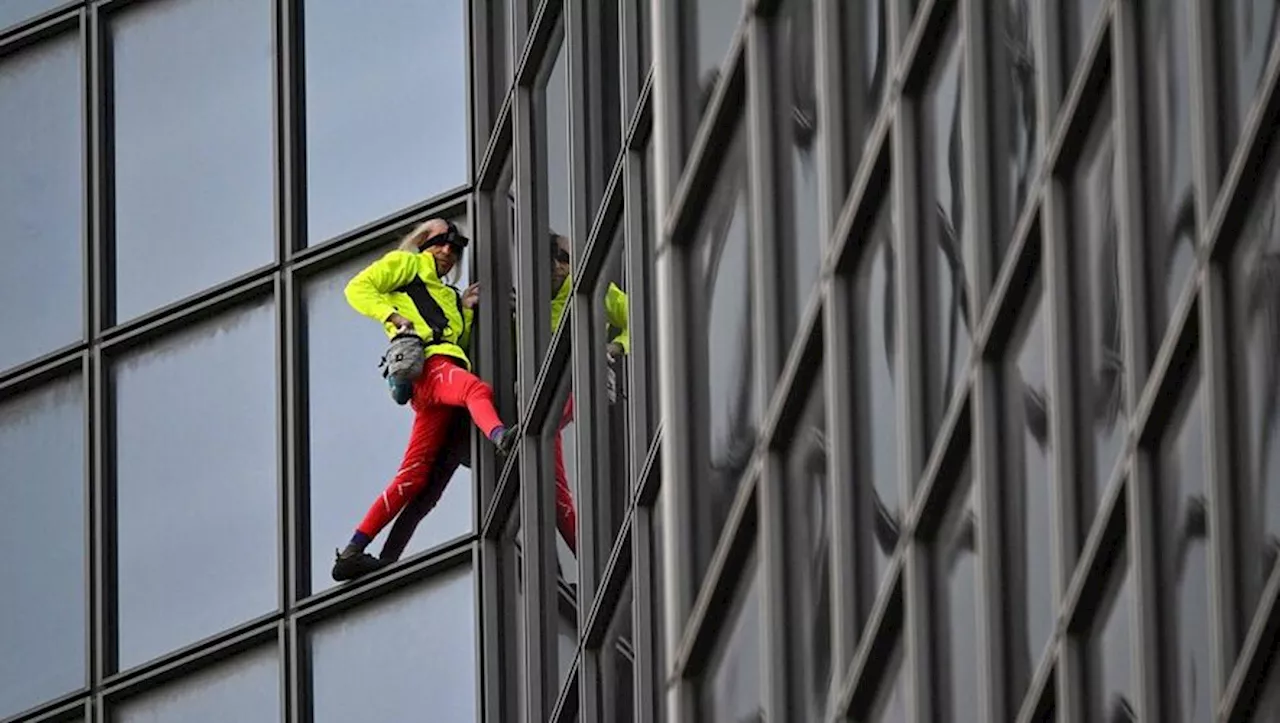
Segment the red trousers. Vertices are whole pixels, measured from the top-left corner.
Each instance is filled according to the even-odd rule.
[[[370,538],[375,537],[424,487],[443,445],[447,442],[451,416],[456,407],[466,407],[474,423],[487,437],[502,423],[493,404],[491,386],[462,367],[459,361],[438,354],[427,359],[423,372],[415,384],[411,403],[415,417],[409,442],[399,469],[388,486],[374,502],[357,529]]]
[[[573,421],[574,408],[572,393],[566,401],[561,420],[558,425],[554,442],[554,454],[556,485],[557,526],[568,547],[576,554],[576,515],[572,493],[568,484],[566,469],[563,456],[562,433],[563,428]]]

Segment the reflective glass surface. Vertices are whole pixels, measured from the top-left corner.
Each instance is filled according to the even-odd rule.
[[[1038,35],[1033,26],[1036,3],[1031,0],[1004,0],[1003,31],[997,35],[1002,44],[1003,76],[998,79],[1007,84],[1006,92],[1005,122],[1009,131],[1005,137],[996,139],[1005,164],[1006,182],[1004,206],[1005,216],[996,239],[997,262],[1002,259],[1022,211],[1041,160],[1036,87],[1040,48]]]
[[[815,293],[821,265],[823,244],[818,206],[818,168],[819,128],[815,70],[813,0],[792,0],[787,7],[782,36],[789,62],[790,76],[784,87],[789,89],[791,111],[787,116],[789,123],[785,131],[790,139],[791,154],[792,227],[789,239],[784,240],[782,251],[784,261],[792,267],[792,278],[789,282],[792,299],[785,307],[783,339],[784,344],[795,336],[800,317],[810,299]]]
[[[1120,723],[1137,720],[1132,653],[1133,649],[1132,625],[1133,587],[1126,560],[1122,558],[1113,574],[1112,589],[1104,601],[1088,643],[1090,659],[1088,675],[1091,720]]]
[[[846,118],[843,166],[837,170],[839,198],[842,202],[851,188],[863,155],[864,146],[885,96],[887,82],[889,30],[888,0],[865,0],[861,2],[836,3],[834,7],[845,37],[860,38],[860,42],[841,42],[837,49],[840,59],[844,91],[838,95]]]
[[[703,720],[728,721],[763,721],[762,681],[760,587],[758,573],[755,569],[747,569],[739,584],[745,588],[741,593],[734,612],[727,612],[719,648],[708,665],[708,672],[702,684],[700,703]]]
[[[1067,30],[1066,35],[1064,73],[1064,89],[1068,87],[1096,26],[1100,10],[1105,0],[1073,0],[1059,6],[1064,16],[1062,20]]]
[[[462,567],[432,577],[409,588],[319,623],[311,634],[311,683],[315,723],[349,723],[353,721],[401,721],[427,719],[446,721],[474,721],[477,715],[477,661],[475,580],[470,567]],[[377,694],[352,695],[352,686]]]
[[[895,646],[890,663],[886,666],[879,684],[880,688],[869,712],[861,719],[880,723],[908,723],[907,710],[906,676],[903,670],[903,645],[900,640]]]
[[[155,690],[122,702],[111,719],[118,723],[157,723],[171,721],[186,723],[221,723],[228,721],[251,723],[265,723],[281,721],[280,661],[276,646],[269,646],[244,654],[240,654],[194,674],[166,684]]]
[[[1217,0],[1213,3],[1220,36],[1216,44],[1223,56],[1221,83],[1224,111],[1219,115],[1223,120],[1224,130],[1223,161],[1218,167],[1224,175],[1248,116],[1260,90],[1266,66],[1276,47],[1275,39],[1280,31],[1280,6],[1272,0]]]
[[[384,0],[368,5],[337,0],[308,0],[305,10],[306,126],[308,239],[313,245],[465,183],[468,179],[468,118],[467,3],[463,0]]]
[[[591,434],[596,439],[597,480],[594,492],[603,525],[598,534],[603,543],[597,550],[600,572],[606,563],[627,511],[630,497],[629,475],[630,407],[632,397],[628,372],[631,347],[633,337],[629,328],[631,287],[625,274],[626,248],[623,231],[620,226],[614,234],[611,251],[596,286],[591,311],[593,322],[591,344],[594,373],[599,375],[597,393],[603,392],[595,424],[582,426],[583,442]]]
[[[10,551],[0,562],[0,577],[6,581],[4,594],[0,594],[0,640],[5,654],[0,654],[0,717],[6,717],[86,684],[86,509],[84,424],[86,407],[81,378],[77,376],[16,396],[8,396],[0,404],[0,483],[6,499],[0,507],[0,546]]]
[[[1186,284],[1195,262],[1197,220],[1192,162],[1190,53],[1189,32],[1190,5],[1183,0],[1158,0],[1141,4],[1142,43],[1143,61],[1140,65],[1146,90],[1144,107],[1147,117],[1142,134],[1147,144],[1146,193],[1150,210],[1146,217],[1151,284],[1157,299],[1155,310],[1158,316],[1152,339],[1159,339],[1166,329],[1167,320]]]
[[[63,5],[67,5],[69,0],[4,0],[0,5],[0,30],[12,25]]]
[[[561,391],[555,396],[549,421],[543,437],[544,450],[550,462],[552,477],[541,481],[554,491],[556,528],[559,534],[554,536],[560,577],[567,583],[577,584],[578,580],[577,553],[579,541],[577,518],[579,513],[580,490],[578,468],[578,452],[579,434],[583,427],[579,422],[571,374],[566,373],[561,385]]]
[[[1280,153],[1273,153],[1264,172],[1255,180],[1256,197],[1232,261],[1228,291],[1233,299],[1235,346],[1233,370],[1241,397],[1240,409],[1243,416],[1237,444],[1244,457],[1238,462],[1246,476],[1245,513],[1253,518],[1247,526],[1260,531],[1263,539],[1245,543],[1244,577],[1251,606],[1280,552],[1280,448],[1280,356],[1280,231],[1277,227],[1280,196]]]
[[[685,137],[685,150],[691,147],[698,122],[705,112],[721,74],[721,67],[725,60],[743,13],[743,0],[692,0],[682,19],[691,26],[685,31],[692,36],[693,46],[693,88],[686,116],[691,122]]]
[[[1116,218],[1116,164],[1112,129],[1111,98],[1109,93],[1094,123],[1072,180],[1073,201],[1071,242],[1074,249],[1072,270],[1078,302],[1072,309],[1083,345],[1074,352],[1083,367],[1075,372],[1083,385],[1078,394],[1080,409],[1085,418],[1083,431],[1090,436],[1093,457],[1092,484],[1088,483],[1089,467],[1085,467],[1083,511],[1086,524],[1092,517],[1098,501],[1111,477],[1124,441],[1127,419],[1124,383],[1123,317],[1120,303],[1118,233]]]
[[[273,5],[265,0],[171,0],[130,5],[110,15],[114,198],[114,219],[116,320],[122,322],[271,262],[275,257],[275,199]]]
[[[786,481],[788,489],[795,490],[803,512],[802,584],[793,596],[807,625],[801,630],[803,655],[800,664],[804,666],[806,686],[801,692],[801,702],[809,720],[823,720],[827,718],[828,694],[833,675],[832,646],[830,506],[828,500],[828,453],[830,442],[827,433],[825,384],[822,369],[816,369],[813,375],[815,382],[808,392],[808,400],[801,415],[786,455]]]
[[[1197,377],[1191,377],[1178,414],[1173,416],[1159,453],[1159,484],[1156,488],[1160,506],[1163,573],[1173,594],[1167,598],[1173,605],[1177,675],[1177,700],[1171,702],[1172,720],[1182,723],[1211,719],[1214,706],[1210,635],[1212,624],[1210,615],[1208,557],[1211,518],[1205,481],[1207,469],[1203,402]]]
[[[276,311],[270,303],[231,312],[211,322],[190,327],[113,362],[117,504],[119,667],[125,669],[276,609],[278,602],[278,533]]]
[[[302,288],[305,324],[308,421],[311,592],[318,592],[334,585],[330,575],[334,549],[343,547],[367,510],[397,474],[416,418],[411,406],[396,406],[376,368],[388,341],[380,325],[352,309],[344,296],[344,286],[364,267],[383,255],[383,248],[307,280]],[[472,531],[473,522],[470,459],[473,426],[465,409],[458,408],[447,439],[422,488],[391,525],[384,528],[368,549],[373,554],[392,560],[416,553]],[[466,268],[459,271],[458,287],[465,288]]]
[[[934,639],[938,657],[940,696],[936,698],[942,720],[958,723],[980,723],[978,666],[974,664],[980,654],[978,634],[980,614],[977,605],[977,566],[980,556],[979,544],[981,524],[977,504],[977,486],[972,483],[967,461],[963,481],[942,526],[934,552],[934,580],[939,626]]]
[[[598,684],[601,691],[601,709],[596,720],[605,721],[624,721],[633,720],[635,701],[635,683],[634,678],[635,642],[632,632],[632,587],[628,582],[606,636],[601,654],[600,678]]]
[[[755,382],[755,345],[749,203],[746,182],[746,146],[741,131],[731,149],[703,216],[699,237],[695,242],[691,283],[693,295],[706,323],[693,334],[706,339],[705,378],[693,386],[708,390],[711,480],[702,489],[709,501],[710,523],[705,532],[704,554],[720,535],[739,482],[753,451],[761,405]]]
[[[1004,429],[1010,439],[1021,441],[1007,446],[1009,482],[1007,488],[1014,521],[1009,531],[1010,541],[1004,551],[1008,564],[1008,583],[1021,612],[1011,620],[1010,633],[1015,668],[1025,673],[1016,686],[1019,693],[1024,691],[1041,659],[1053,628],[1056,609],[1053,593],[1053,537],[1056,527],[1051,484],[1054,452],[1050,438],[1051,400],[1047,377],[1047,305],[1038,292],[1026,304],[1020,336],[1015,337],[1006,365],[1002,404],[1008,421]]]
[[[953,20],[948,31],[948,39],[935,61],[934,73],[922,105],[923,161],[924,204],[920,224],[933,249],[926,251],[933,259],[932,278],[929,283],[934,307],[931,325],[932,345],[929,353],[933,358],[931,404],[928,426],[930,439],[936,433],[949,402],[964,382],[961,377],[969,357],[971,313],[968,304],[964,243],[966,233],[964,201],[962,114],[963,105],[962,48],[957,21]]]
[[[0,268],[0,371],[83,338],[83,197],[84,193],[81,46],[77,35],[63,35],[0,58],[0,114],[5,128],[0,140],[0,202],[0,233],[6,258]],[[6,25],[5,10],[0,9],[0,26]],[[57,299],[56,309],[47,302],[51,297]]]
[[[569,116],[568,99],[568,52],[564,43],[557,53],[545,86],[541,131],[547,155],[537,171],[544,186],[547,202],[548,233],[567,237],[571,263],[576,259],[575,250],[581,247],[580,241],[571,237]],[[540,237],[534,239],[534,249],[541,252],[550,242]],[[550,290],[554,294],[559,290],[556,285]]]

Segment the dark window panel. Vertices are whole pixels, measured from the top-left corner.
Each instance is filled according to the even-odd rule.
[[[0,269],[0,370],[18,364],[82,338],[84,301],[82,237],[84,172],[82,161],[83,144],[81,46],[77,35],[66,35],[0,58],[0,118],[4,118],[4,133],[0,135],[0,187],[0,238],[4,239],[5,260]],[[59,300],[55,307],[47,303],[50,297]]]
[[[267,723],[281,720],[280,662],[276,647],[266,647],[245,654],[241,654],[134,698],[123,701],[115,711],[111,719],[120,723],[150,723],[158,721],[182,721],[186,723],[218,723],[231,720],[248,723]]]
[[[1072,229],[1069,244],[1072,248],[1073,306],[1078,339],[1076,376],[1080,384],[1077,395],[1081,426],[1092,461],[1092,472],[1085,464],[1082,506],[1082,538],[1115,467],[1124,443],[1127,420],[1124,381],[1123,317],[1120,299],[1119,257],[1119,232],[1117,224],[1117,167],[1112,124],[1111,96],[1109,92],[1102,104],[1072,177]]]
[[[1270,663],[1270,670],[1259,692],[1258,698],[1254,703],[1252,713],[1248,719],[1252,723],[1274,723],[1280,719],[1280,657],[1273,654]]]
[[[1280,290],[1280,232],[1276,226],[1280,188],[1277,182],[1280,153],[1273,152],[1263,172],[1251,183],[1257,190],[1240,241],[1232,256],[1227,289],[1232,299],[1234,347],[1232,373],[1239,393],[1240,433],[1236,435],[1239,467],[1243,476],[1241,529],[1243,534],[1245,559],[1241,561],[1241,573],[1251,610],[1280,550],[1280,420]]]
[[[337,0],[312,0],[305,5],[308,241],[315,244],[468,182],[467,3],[462,0],[387,0],[370,7]]]
[[[936,616],[938,627],[935,637],[937,677],[941,695],[936,696],[939,719],[956,723],[978,723],[980,719],[979,692],[982,681],[978,678],[979,641],[977,637],[980,620],[977,595],[977,568],[981,553],[979,546],[981,526],[977,504],[977,486],[973,485],[967,461],[957,496],[942,525],[941,531],[935,543],[933,556]]]
[[[278,603],[278,526],[276,338],[275,309],[270,303],[232,312],[214,321],[191,328],[113,362],[116,448],[119,666],[123,670],[275,609]]]
[[[1072,0],[1059,6],[1062,26],[1066,30],[1065,37],[1063,72],[1064,93],[1069,86],[1095,29],[1104,0]],[[1056,32],[1051,26],[1050,32]]]
[[[643,157],[643,180],[641,198],[645,263],[649,265],[651,275],[648,288],[642,291],[640,303],[644,304],[646,318],[648,322],[645,337],[653,346],[648,355],[648,367],[640,371],[645,375],[647,388],[650,393],[646,399],[640,400],[646,407],[649,424],[646,439],[652,441],[661,420],[660,391],[658,369],[660,354],[660,331],[657,323],[656,286],[652,270],[656,262],[654,250],[659,242],[659,225],[655,217],[656,211],[653,205],[655,190],[654,182],[656,142],[650,140]]]
[[[398,471],[410,434],[415,414],[409,406],[397,406],[391,399],[376,366],[388,340],[378,324],[352,310],[344,297],[344,287],[356,273],[385,253],[384,248],[310,280],[303,289],[307,351],[311,592],[319,592],[333,585],[330,574],[334,548],[344,545],[367,510]],[[472,476],[468,466],[473,426],[465,409],[457,409],[447,448],[442,448],[426,486],[393,524],[384,529],[370,546],[370,553],[396,559],[417,553],[473,530]],[[468,273],[465,267],[460,270],[457,285],[463,289]],[[387,550],[387,535],[396,527],[396,541]]]
[[[10,26],[61,6],[68,4],[69,0],[5,0],[0,3],[0,29]]]
[[[1216,46],[1219,52],[1221,107],[1223,111],[1219,115],[1223,122],[1222,155],[1218,168],[1225,174],[1249,114],[1260,91],[1266,67],[1276,47],[1275,39],[1280,31],[1280,6],[1269,0],[1217,0],[1213,5],[1218,26]]]
[[[928,425],[930,441],[936,433],[949,402],[963,385],[962,375],[969,357],[972,311],[968,306],[966,256],[964,246],[967,231],[964,204],[962,113],[964,98],[962,72],[962,44],[958,30],[958,21],[952,19],[942,50],[938,52],[933,75],[922,103],[920,132],[922,139],[922,189],[921,230],[926,240],[926,258],[932,258],[925,271],[931,308],[931,387]]]
[[[725,612],[725,620],[718,649],[713,655],[702,683],[699,704],[702,720],[729,721],[763,721],[761,625],[760,597],[761,593],[758,571],[752,561],[749,569],[741,576],[743,589],[734,610]]]
[[[434,576],[426,581],[321,623],[310,633],[313,706],[315,723],[348,723],[352,721],[402,721],[414,720],[473,721],[477,715],[477,659],[475,582],[470,568],[461,568]]]
[[[599,671],[598,689],[602,691],[601,708],[596,719],[602,721],[634,721],[635,692],[634,673],[635,649],[632,621],[632,586],[628,581],[606,636],[601,653],[601,665]]]
[[[1159,450],[1157,496],[1160,514],[1162,575],[1167,582],[1165,589],[1174,594],[1163,596],[1170,604],[1166,617],[1171,627],[1172,652],[1176,661],[1176,700],[1170,701],[1171,720],[1180,723],[1210,720],[1214,709],[1210,630],[1213,626],[1210,614],[1208,558],[1211,516],[1208,509],[1203,398],[1197,377],[1193,377],[1178,414],[1172,416],[1169,432]]]
[[[1190,276],[1196,258],[1198,218],[1196,214],[1192,156],[1189,21],[1190,9],[1186,0],[1164,0],[1141,3],[1142,45],[1145,123],[1143,133],[1146,149],[1144,196],[1147,200],[1147,252],[1154,310],[1157,316],[1152,332],[1152,343],[1158,344],[1167,327],[1169,317]]]
[[[1136,699],[1132,654],[1133,649],[1132,626],[1133,587],[1126,557],[1122,554],[1113,571],[1108,591],[1096,616],[1093,629],[1089,632],[1087,686],[1089,692],[1090,720],[1119,723],[1138,720],[1135,707]]]
[[[1053,628],[1057,610],[1053,594],[1053,532],[1055,528],[1052,491],[1054,450],[1051,445],[1052,399],[1048,392],[1047,361],[1046,303],[1040,299],[1038,290],[1028,303],[1021,337],[1014,341],[1010,356],[1006,359],[1002,387],[1002,407],[1007,420],[1003,428],[1009,440],[1020,440],[1006,446],[1008,483],[1005,501],[1010,527],[1008,544],[1003,552],[1007,561],[1008,591],[1018,612],[1011,620],[1009,638],[1010,667],[1021,675],[1014,685],[1014,700],[1020,702],[1043,655]]]
[[[652,18],[652,7],[649,0],[622,0],[626,2],[633,2],[637,7],[636,14],[638,29],[637,37],[633,40],[638,44],[640,64],[640,75],[638,79],[637,88],[642,87],[644,78],[653,64],[653,57],[651,36]]]
[[[273,9],[269,0],[230,0],[212,3],[195,0],[174,0],[127,7],[111,16],[114,154],[116,319],[122,322],[273,261],[275,254],[273,114]]]
[[[76,377],[0,402],[0,475],[6,501],[0,507],[0,546],[9,551],[0,566],[6,589],[0,597],[0,636],[5,653],[0,655],[0,717],[7,717],[86,684],[85,642],[86,638],[85,538],[86,532],[84,397],[80,378]]]
[[[781,132],[789,141],[792,207],[790,238],[784,241],[781,251],[785,268],[791,268],[791,277],[782,288],[790,288],[790,299],[786,300],[781,343],[785,346],[795,336],[801,315],[818,284],[822,259],[823,243],[818,205],[819,135],[824,131],[819,125],[816,80],[816,66],[813,0],[790,0],[786,8],[781,33],[783,47],[780,68],[787,71],[779,86],[788,93],[785,103],[789,106]]]
[[[907,682],[903,667],[903,644],[900,639],[895,645],[887,665],[885,665],[879,683],[879,691],[866,714],[855,717],[855,720],[866,720],[878,723],[908,723],[907,708]]]
[[[550,413],[541,440],[546,461],[545,469],[551,476],[541,479],[554,503],[554,513],[556,532],[552,537],[556,549],[560,580],[576,585],[578,581],[577,550],[580,542],[577,517],[584,512],[579,508],[580,490],[577,460],[579,437],[582,427],[579,423],[572,374],[567,370],[552,400]]]
[[[1012,239],[1012,234],[1028,198],[1030,188],[1041,162],[1037,108],[1037,78],[1040,49],[1038,35],[1033,26],[1034,3],[1029,0],[1005,0],[1003,8],[996,11],[1002,22],[1001,31],[997,33],[1000,45],[997,51],[1001,60],[998,79],[1005,87],[1000,89],[1004,99],[1004,117],[995,119],[996,124],[1008,130],[993,138],[994,142],[1002,145],[999,151],[1003,159],[1005,180],[1002,224],[995,241],[998,263]]]
[[[817,368],[811,375],[815,381],[807,392],[808,398],[786,455],[786,486],[798,501],[801,517],[792,521],[801,535],[802,584],[793,596],[806,626],[795,633],[801,638],[803,677],[807,687],[800,692],[806,720],[828,720],[829,693],[833,674],[832,645],[830,505],[828,499],[828,458],[829,442],[826,419],[826,394],[823,371]]]
[[[567,43],[563,43],[557,52],[543,93],[543,107],[539,117],[547,156],[538,164],[537,172],[546,189],[548,232],[568,237],[571,233],[570,150],[569,142],[568,61]],[[541,234],[534,239],[534,252],[550,251],[547,247],[549,241]],[[586,240],[570,238],[571,254],[576,262],[576,252]]]
[[[701,523],[698,571],[703,570],[731,508],[737,488],[754,449],[762,403],[757,392],[755,381],[754,288],[750,231],[750,211],[747,184],[747,153],[744,130],[737,134],[704,211],[699,235],[691,250],[693,266],[686,270],[691,288],[691,305],[696,321],[693,329],[695,368],[702,368],[693,388],[705,389],[708,423],[710,478],[699,489],[705,496],[701,505],[709,516]]]
[[[863,585],[878,586],[899,539],[903,516],[899,483],[898,432],[897,335],[895,329],[897,268],[893,242],[894,228],[887,204],[880,209],[877,223],[862,254],[852,305],[855,310],[853,337],[857,350],[858,380],[855,398],[841,403],[853,404],[857,410],[858,438],[865,447],[855,457],[859,509],[860,564],[867,567],[856,572]]]

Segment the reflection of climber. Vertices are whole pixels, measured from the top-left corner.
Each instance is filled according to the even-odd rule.
[[[571,392],[566,401],[556,432],[554,444],[558,528],[568,547],[576,553],[576,514],[563,457],[562,429],[574,420],[574,398]],[[553,259],[551,285],[554,294],[551,304],[551,321],[553,334],[558,327],[569,299],[572,285],[570,243],[568,238],[553,232],[548,240]],[[604,310],[609,325],[620,331],[608,344],[606,350],[611,366],[613,360],[629,352],[628,303],[626,293],[610,282],[604,296]]]
[[[425,364],[414,380],[389,379],[394,392],[408,382],[412,385],[409,396],[415,415],[411,436],[399,471],[369,509],[346,548],[338,553],[331,575],[336,581],[348,580],[378,569],[383,563],[365,552],[365,547],[424,486],[444,444],[454,410],[465,406],[477,427],[504,452],[509,451],[516,435],[503,425],[493,404],[491,387],[469,371],[470,362],[464,350],[470,334],[472,311],[478,300],[479,288],[473,285],[463,293],[441,280],[456,264],[468,242],[452,223],[434,218],[416,227],[399,246],[357,274],[346,287],[346,298],[354,309],[382,323],[388,336],[398,340],[414,334],[423,341]]]

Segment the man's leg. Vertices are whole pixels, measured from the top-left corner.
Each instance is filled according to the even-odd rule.
[[[466,408],[475,424],[487,438],[496,443],[501,451],[508,452],[515,436],[503,424],[494,405],[492,388],[485,382],[461,366],[457,361],[441,355],[428,358],[424,376],[431,378],[432,401],[439,404]]]
[[[398,471],[387,487],[371,505],[346,548],[340,552],[331,573],[336,582],[352,579],[382,567],[377,559],[365,553],[365,547],[422,488],[425,484],[445,437],[452,410],[447,407],[422,403],[429,395],[429,380],[422,378],[415,387],[414,407],[416,412],[410,440]]]
[[[436,505],[447,487],[451,479],[469,451],[470,439],[470,426],[467,417],[460,410],[452,411],[447,440],[430,470],[426,483],[419,493],[408,503],[395,520],[379,555],[379,559],[384,565],[397,561],[403,553],[417,526]]]
[[[557,527],[570,550],[576,555],[576,513],[572,493],[568,483],[563,454],[562,431],[573,419],[573,397],[571,393],[566,402],[554,441],[554,457],[556,484]]]

